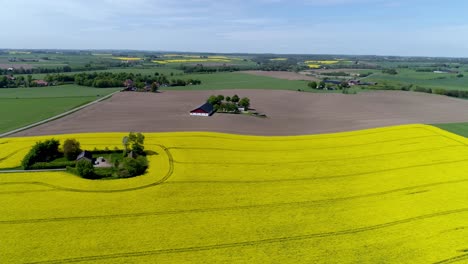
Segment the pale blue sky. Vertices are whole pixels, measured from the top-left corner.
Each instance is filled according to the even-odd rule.
[[[468,1],[456,0],[437,1],[429,0],[245,0],[210,1],[206,0],[44,0],[0,0],[2,11],[0,18],[2,28],[0,48],[112,49],[165,50],[212,52],[291,53],[326,54],[363,54],[468,57]]]

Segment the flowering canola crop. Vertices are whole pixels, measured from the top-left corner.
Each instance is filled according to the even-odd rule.
[[[129,179],[97,181],[87,180],[62,172],[36,172],[0,174],[0,223],[1,245],[0,258],[4,262],[40,262],[161,263],[381,263],[429,263],[441,261],[466,261],[468,202],[468,139],[425,125],[400,126],[321,135],[278,137],[245,136],[203,132],[145,133],[145,149],[151,150],[149,171],[145,175]],[[0,169],[18,166],[23,156],[34,143],[50,137],[0,138]],[[121,148],[121,140],[125,133],[91,133],[53,136],[61,141],[67,138],[77,138],[85,149]]]

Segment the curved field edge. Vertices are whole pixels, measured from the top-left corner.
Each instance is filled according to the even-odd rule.
[[[442,129],[443,129],[452,133],[453,133],[466,137],[468,137],[468,123],[447,123],[445,124],[434,124],[432,125]]]
[[[468,152],[466,139],[434,127],[423,125],[400,126],[322,135],[279,137],[242,136],[216,133],[146,133],[146,148],[155,152],[150,158],[150,172],[146,175],[130,179],[111,181],[90,181],[58,173],[24,173],[0,175],[0,195],[4,205],[0,209],[0,230],[5,245],[0,256],[7,261],[17,260],[27,263],[66,263],[98,261],[104,263],[128,262],[149,263],[161,262],[176,263],[228,262],[313,263],[429,263],[434,262],[449,263],[466,259],[466,217]],[[123,133],[63,135],[76,138],[89,148],[119,147]],[[10,148],[32,145],[39,137],[2,139],[0,151],[4,157],[3,146]],[[49,186],[29,184],[41,181]],[[160,184],[146,185],[165,179]],[[171,177],[163,179],[170,170]]]

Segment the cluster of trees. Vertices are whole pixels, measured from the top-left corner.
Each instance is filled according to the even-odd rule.
[[[397,75],[399,73],[395,70],[397,69],[385,69],[381,71],[383,72],[381,73],[393,75]]]
[[[111,66],[109,65],[97,65],[87,64],[84,66],[75,66],[72,68],[71,66],[67,66],[51,68],[40,67],[36,68],[30,68],[26,69],[22,67],[18,68],[14,68],[12,71],[7,69],[0,69],[0,75],[13,74],[42,74],[59,73],[63,73],[81,71],[100,70],[104,70]]]
[[[34,81],[32,77],[32,75],[13,77],[12,75],[8,75],[8,77],[6,76],[0,76],[0,88],[8,88],[27,87],[36,87],[37,85]]]
[[[153,75],[145,75],[138,73],[137,74],[121,72],[122,73],[102,72],[95,72],[91,73],[80,73],[73,75],[54,74],[45,76],[45,80],[49,82],[66,83],[74,83],[78,85],[95,87],[99,88],[118,87],[123,87],[125,80],[132,80],[136,88],[143,88],[154,83],[160,86],[174,86],[197,85],[201,84],[201,80],[193,79],[184,80],[178,79],[169,79],[166,75],[157,73],[157,72]]]
[[[255,69],[251,67],[242,67],[223,64],[224,65],[211,66],[207,66],[202,64],[198,64],[193,66],[187,65],[182,65],[178,68],[183,71],[185,72],[183,73],[206,73],[227,72],[231,72],[244,70]]]
[[[96,179],[108,177],[123,178],[135,177],[144,173],[148,167],[148,162],[144,148],[144,136],[140,133],[133,133],[133,132],[123,138],[122,142],[124,146],[124,150],[121,156],[113,160],[113,167],[102,172],[103,169],[96,169],[90,161],[83,159],[77,162],[75,170],[68,169],[83,177],[89,179]]]
[[[115,165],[115,173],[117,177],[122,178],[127,178],[136,176],[140,175],[144,173],[148,167],[148,163],[144,149],[144,135],[140,133],[135,133],[131,132],[128,136],[124,137],[122,141],[124,148],[123,159],[119,161]],[[131,151],[131,155],[128,155],[129,151]]]
[[[60,145],[59,141],[54,139],[49,139],[51,140],[40,141],[36,143],[23,159],[21,164],[24,169],[32,169],[34,164],[39,163],[39,162],[44,163],[52,161],[60,157],[59,146]]]
[[[301,64],[304,61],[299,61],[298,59],[294,58],[288,58],[285,60],[270,60],[273,58],[269,57],[257,57],[252,60],[257,63],[257,68],[258,70],[269,71],[287,71],[298,72],[300,71],[309,69],[308,66]]]
[[[239,113],[238,107],[242,107],[248,109],[250,106],[250,99],[246,97],[240,98],[236,93],[233,97],[221,95],[216,96],[214,95],[210,96],[207,100],[207,102],[213,105],[215,110],[217,111],[235,113]]]
[[[324,72],[320,73],[321,75],[330,76],[350,76],[350,74],[345,72],[339,71],[341,72]]]
[[[315,81],[310,81],[312,82],[308,82],[307,86],[312,89],[317,89],[321,90],[326,89],[333,89],[337,88],[338,89],[342,89],[349,88],[349,85],[347,81],[343,81],[338,84],[327,83],[324,81],[317,82]]]
[[[25,170],[34,169],[43,169],[64,168],[73,165],[77,157],[82,151],[80,147],[80,143],[74,139],[68,139],[64,141],[63,148],[63,152],[60,151],[60,141],[53,139],[48,139],[50,140],[40,141],[35,144],[23,159],[21,164]],[[64,161],[60,158],[65,157],[66,161]]]
[[[22,160],[22,166],[25,170],[34,169],[44,169],[65,168],[69,171],[87,179],[96,179],[109,177],[118,178],[125,178],[137,176],[143,174],[148,167],[148,163],[144,149],[144,136],[140,133],[130,133],[128,137],[124,137],[123,141],[125,149],[123,152],[116,149],[115,151],[95,151],[90,153],[96,153],[111,154],[116,158],[112,160],[114,166],[110,168],[95,168],[93,162],[88,159],[81,159],[76,163],[77,156],[82,152],[80,144],[76,139],[68,139],[64,141],[63,147],[63,151],[59,150],[60,144],[59,140],[51,139],[37,142]]]

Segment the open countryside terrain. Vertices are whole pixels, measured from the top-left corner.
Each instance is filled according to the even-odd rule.
[[[430,126],[408,125],[343,133],[309,136],[273,137],[244,136],[212,133],[146,133],[146,148],[154,153],[149,156],[150,168],[146,175],[130,179],[110,181],[85,180],[62,172],[0,174],[0,229],[2,244],[0,259],[3,263],[131,263],[299,263],[449,263],[468,260],[466,240],[468,236],[467,219],[468,156],[467,139]],[[38,140],[49,137],[0,138],[0,168],[18,165],[28,148]],[[77,138],[85,148],[121,147],[123,133],[55,135],[56,139]]]
[[[119,90],[115,88],[97,89],[88,87],[82,87],[74,85],[65,85],[63,86],[50,87],[30,88],[0,89],[0,121],[0,133],[5,132],[36,122],[49,118],[98,99],[113,92]]]
[[[319,81],[319,79],[313,77],[307,76],[304,74],[297,73],[293,72],[281,71],[243,71],[242,73],[250,74],[260,76],[264,76],[276,78],[280,79],[293,80],[302,80],[315,81]]]
[[[461,122],[468,120],[468,105],[465,100],[422,93],[387,91],[367,92],[354,95],[336,94],[317,94],[288,91],[236,90],[222,90],[218,91],[164,91],[160,93],[138,93],[132,92],[118,93],[109,99],[74,113],[58,120],[17,133],[16,136],[46,135],[69,133],[100,132],[119,132],[138,131],[147,132],[196,131],[212,131],[242,134],[269,135],[294,135],[345,131],[402,124],[423,123],[427,124]],[[258,112],[267,114],[268,118],[260,118],[243,115],[217,114],[207,118],[189,116],[189,111],[204,103],[211,94],[237,95],[249,97],[252,105]]]

